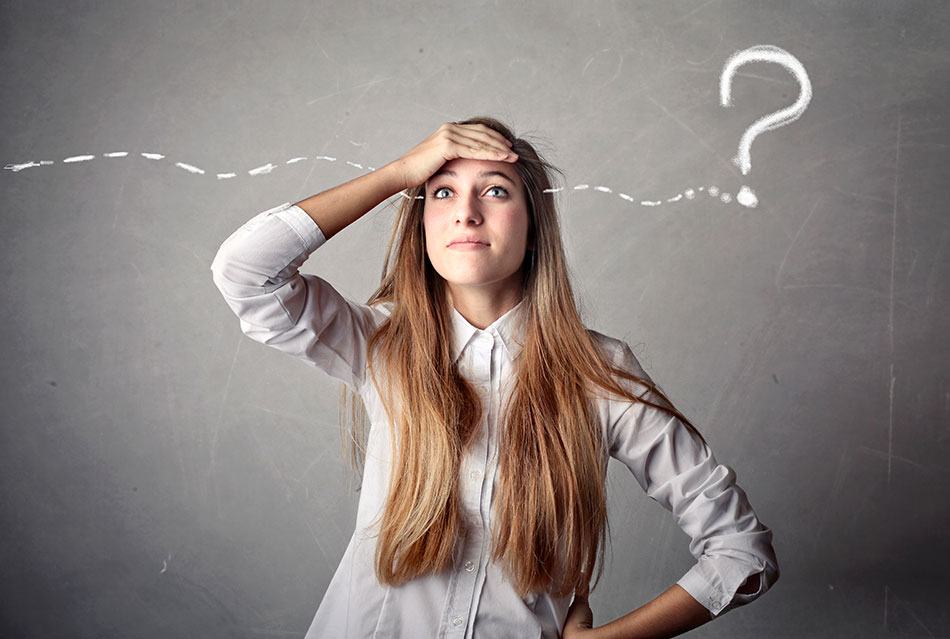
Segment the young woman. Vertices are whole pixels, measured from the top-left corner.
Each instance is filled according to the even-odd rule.
[[[432,637],[487,638],[663,637],[676,635],[763,594],[779,576],[769,530],[758,521],[731,469],[717,463],[705,441],[646,375],[626,344],[584,328],[574,304],[551,187],[550,168],[528,143],[491,118],[478,118],[446,124],[393,163],[293,205],[285,204],[256,215],[223,243],[212,265],[214,280],[249,337],[301,358],[344,383],[359,397],[370,427],[362,452],[363,474],[356,529],[309,630],[307,638]],[[609,456],[624,462],[650,497],[669,509],[690,539],[696,566],[656,599],[614,622],[595,628],[586,597],[601,568],[606,530],[605,473]],[[366,305],[346,300],[324,280],[297,271],[314,249],[395,193],[403,195],[379,288]]]

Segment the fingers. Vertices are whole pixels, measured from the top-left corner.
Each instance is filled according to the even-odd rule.
[[[575,599],[569,609],[568,614],[565,620],[563,638],[568,639],[570,630],[578,630],[589,629],[593,627],[593,614],[586,596],[575,595]]]
[[[414,187],[424,182],[445,163],[457,158],[514,162],[518,160],[518,155],[511,151],[511,144],[503,135],[481,124],[467,124],[445,123],[435,132],[392,164],[399,173],[406,188]]]
[[[513,162],[517,160],[517,154],[511,151],[511,142],[501,134],[481,124],[464,124],[447,123],[439,129],[452,146],[447,160],[457,157],[486,160],[496,160]]]

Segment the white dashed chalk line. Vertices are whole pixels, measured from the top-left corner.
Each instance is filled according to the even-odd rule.
[[[695,200],[698,193],[705,192],[725,205],[734,201],[748,208],[754,208],[758,202],[753,192],[746,186],[742,186],[735,196],[728,192],[723,192],[715,185],[687,188],[683,192],[661,200],[638,200],[632,196],[620,191],[615,195],[624,201],[646,207],[657,207],[686,200]],[[16,172],[29,168],[52,165],[55,161],[41,160],[4,165],[4,170]],[[614,190],[608,186],[600,185],[592,186],[586,183],[581,183],[569,188],[574,191],[591,190],[608,194],[614,194]],[[249,176],[265,175],[274,171],[279,165],[269,163],[246,171]],[[86,162],[95,159],[97,155],[85,154],[63,158],[62,163]],[[175,162],[174,165],[192,174],[202,175],[206,173],[204,169],[182,162]],[[140,152],[140,156],[149,160],[158,160],[165,159],[165,155],[152,152]],[[131,155],[126,151],[114,151],[103,154],[103,158],[122,158]],[[344,160],[345,164],[360,170],[375,171],[373,167],[350,161]],[[217,180],[232,179],[239,175],[234,172],[214,174]],[[337,157],[321,155],[312,157],[314,161],[337,162]],[[285,161],[285,164],[294,164],[308,160],[308,156],[297,156]],[[557,193],[565,190],[565,187],[544,189],[544,193]],[[408,200],[409,196],[404,191],[399,194]],[[417,198],[424,199],[421,195]]]

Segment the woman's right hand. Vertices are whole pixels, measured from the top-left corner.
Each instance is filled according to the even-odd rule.
[[[423,183],[448,161],[458,158],[515,162],[519,158],[511,149],[511,143],[499,133],[481,124],[467,124],[445,123],[432,134],[393,163],[399,170],[405,181],[405,188],[412,188]]]

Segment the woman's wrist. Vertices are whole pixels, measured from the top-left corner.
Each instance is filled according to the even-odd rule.
[[[404,157],[400,157],[377,169],[376,173],[380,174],[388,186],[386,190],[391,191],[389,196],[413,187],[414,185],[409,183]]]
[[[313,219],[328,239],[361,217],[389,197],[404,189],[405,178],[392,163],[383,167],[296,203],[303,210]]]

